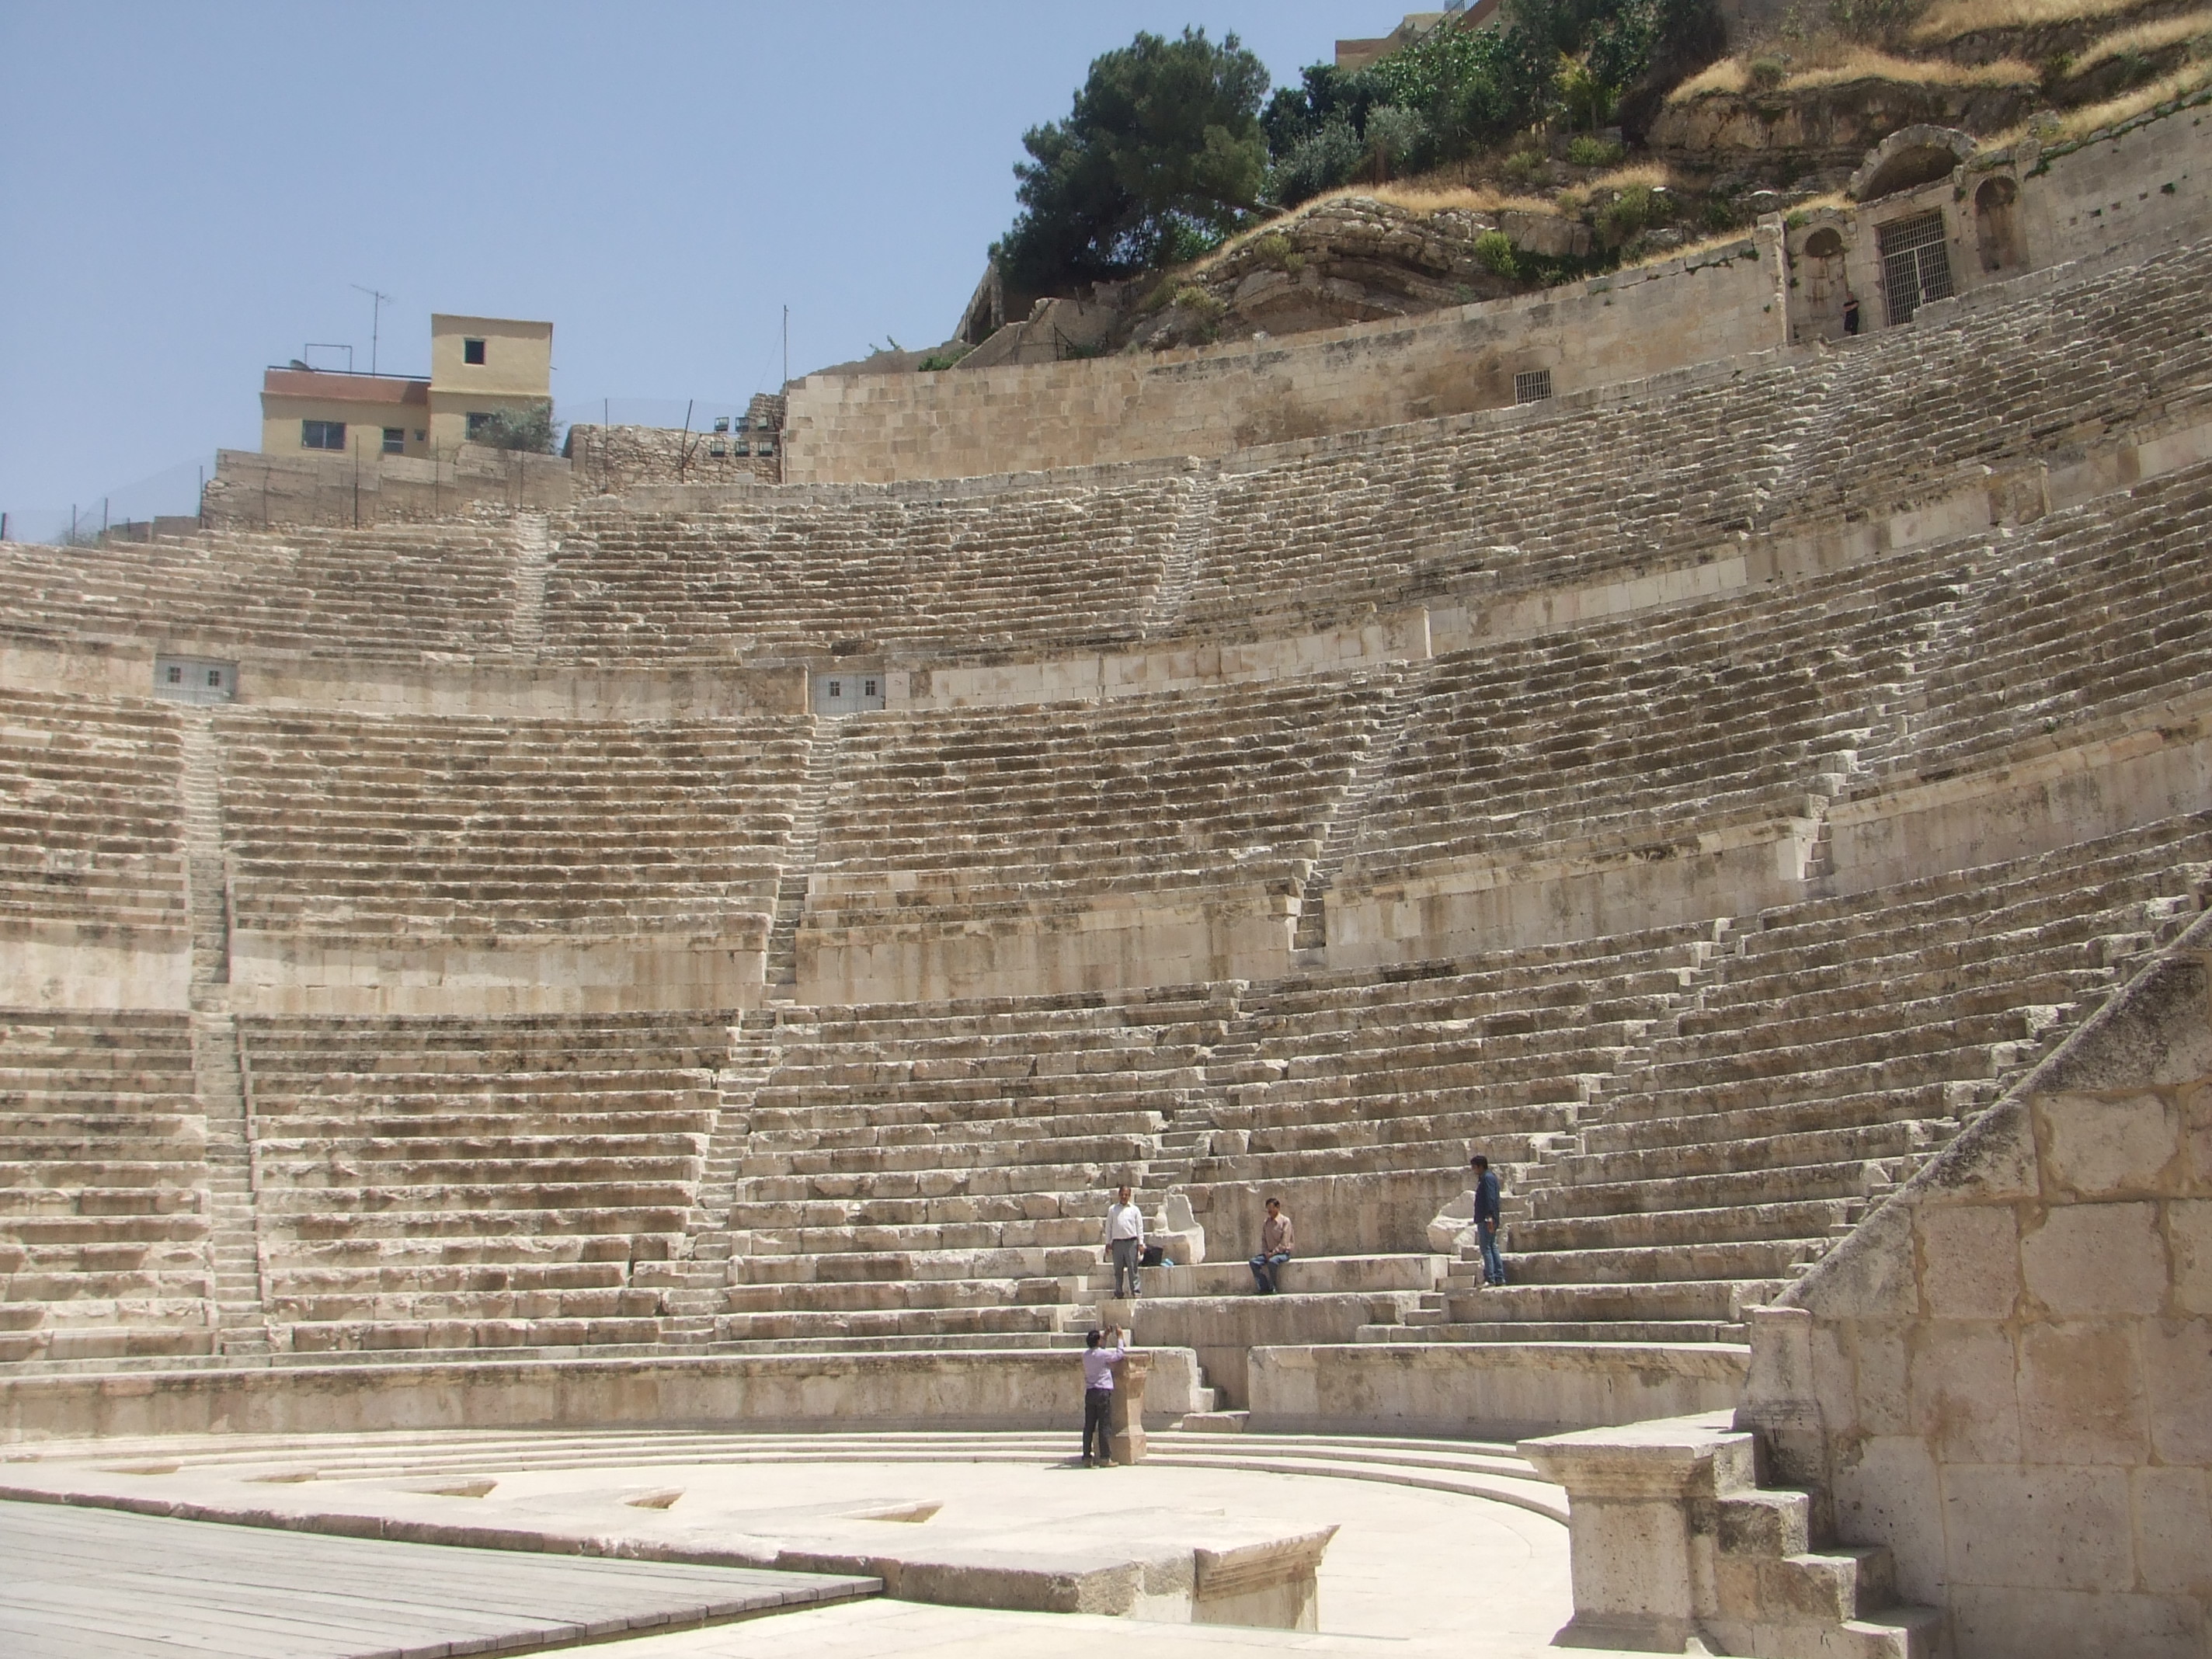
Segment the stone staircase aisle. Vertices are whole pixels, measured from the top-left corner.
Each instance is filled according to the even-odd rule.
[[[1145,633],[1150,637],[1172,630],[1188,608],[1200,559],[1212,540],[1218,508],[1219,467],[1214,464],[1194,474],[1191,491],[1177,520],[1158,586],[1145,618]]]
[[[543,642],[546,586],[551,545],[546,514],[518,513],[513,523],[515,550],[514,580],[514,607],[509,632],[516,649],[534,652]]]
[[[1421,682],[1417,678],[1397,688],[1367,733],[1354,779],[1331,813],[1321,851],[1304,884],[1293,939],[1293,961],[1303,966],[1325,966],[1327,895],[1357,843],[1369,805],[1385,789],[1392,775],[1392,762],[1417,706]]]
[[[729,1052],[715,1079],[722,1098],[708,1141],[696,1200],[679,1254],[665,1261],[636,1263],[631,1271],[631,1285],[662,1291],[661,1337],[664,1342],[695,1347],[712,1341],[728,1287],[732,1250],[728,1224],[739,1169],[751,1127],[751,1110],[757,1091],[769,1080],[780,1058],[781,1011],[765,1008],[744,1012],[729,1030]]]
[[[817,714],[812,718],[811,738],[805,773],[795,804],[787,843],[789,858],[780,878],[775,909],[769,938],[764,973],[769,1004],[789,1005],[795,1001],[797,980],[796,936],[805,910],[810,876],[819,852],[823,817],[838,769],[843,716]]]
[[[638,1263],[632,1271],[631,1285],[662,1291],[662,1340],[692,1347],[713,1342],[730,1285],[730,1217],[741,1164],[750,1133],[753,1101],[778,1065],[784,1013],[796,1006],[796,934],[804,915],[811,873],[819,847],[823,814],[836,772],[841,717],[815,715],[806,767],[794,807],[764,963],[765,1006],[743,1012],[729,1030],[730,1049],[716,1079],[722,1100],[707,1150],[697,1194],[680,1254],[667,1261]]]
[[[228,1006],[230,913],[221,819],[221,752],[208,708],[185,711],[181,782],[187,861],[188,910],[191,933],[191,991],[192,1063],[197,1092],[205,1120],[210,1299],[216,1352],[227,1357],[259,1358],[271,1352],[258,1233],[252,1155],[252,1129],[236,1024]]]

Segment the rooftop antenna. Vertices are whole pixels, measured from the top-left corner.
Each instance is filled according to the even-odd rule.
[[[782,338],[783,381],[787,386],[789,380],[788,335],[789,307],[787,303],[782,308]]]
[[[358,284],[349,284],[356,290],[370,296],[373,302],[372,332],[372,376],[377,374],[377,353],[381,305],[391,302],[392,297],[373,289]]]

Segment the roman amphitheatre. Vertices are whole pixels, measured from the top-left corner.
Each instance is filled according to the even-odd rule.
[[[0,1643],[28,1653],[464,1653],[611,1643],[639,1656],[827,1653],[1648,1651],[1877,1656],[2212,1652],[2212,101],[2167,82],[2129,108],[1994,134],[1916,118],[1827,161],[1837,189],[1595,276],[1320,326],[1191,330],[1295,283],[1194,276],[1129,349],[1024,352],[1109,295],[989,319],[972,365],[863,364],[793,380],[760,408],[774,443],[578,427],[567,458],[466,457],[421,489],[395,461],[367,519],[311,461],[239,459],[200,526],[88,546],[0,544]],[[1107,1468],[1077,1464],[1086,1332],[1127,1329]],[[1129,1299],[1101,1256],[1106,1205],[1127,1183],[1160,1255]],[[1485,1284],[1468,1158],[1502,1173],[1504,1285]],[[1248,1268],[1272,1196],[1297,1227],[1273,1296]]]

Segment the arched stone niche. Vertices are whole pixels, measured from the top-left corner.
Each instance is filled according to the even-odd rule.
[[[1853,201],[1866,202],[1942,179],[1976,153],[1977,144],[1972,136],[1955,129],[1919,124],[1894,132],[1873,149],[1846,185],[1846,195]]]
[[[1841,221],[1831,221],[1806,227],[1793,236],[1790,243],[1792,281],[1796,290],[1792,297],[1792,340],[1799,344],[1820,338],[1837,339],[1846,334],[1845,309],[1851,296],[1847,270],[1849,246]]]
[[[1981,270],[1985,274],[1999,274],[2021,269],[2024,263],[2020,240],[2017,208],[2019,188],[2014,178],[2000,174],[1985,179],[1973,191],[1973,215]]]

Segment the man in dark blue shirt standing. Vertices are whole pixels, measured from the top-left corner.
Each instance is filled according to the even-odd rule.
[[[1477,1178],[1474,1191],[1474,1215],[1479,1238],[1486,1285],[1504,1285],[1506,1278],[1498,1244],[1501,1214],[1501,1194],[1498,1176],[1490,1170],[1486,1156],[1475,1154],[1469,1164]]]

